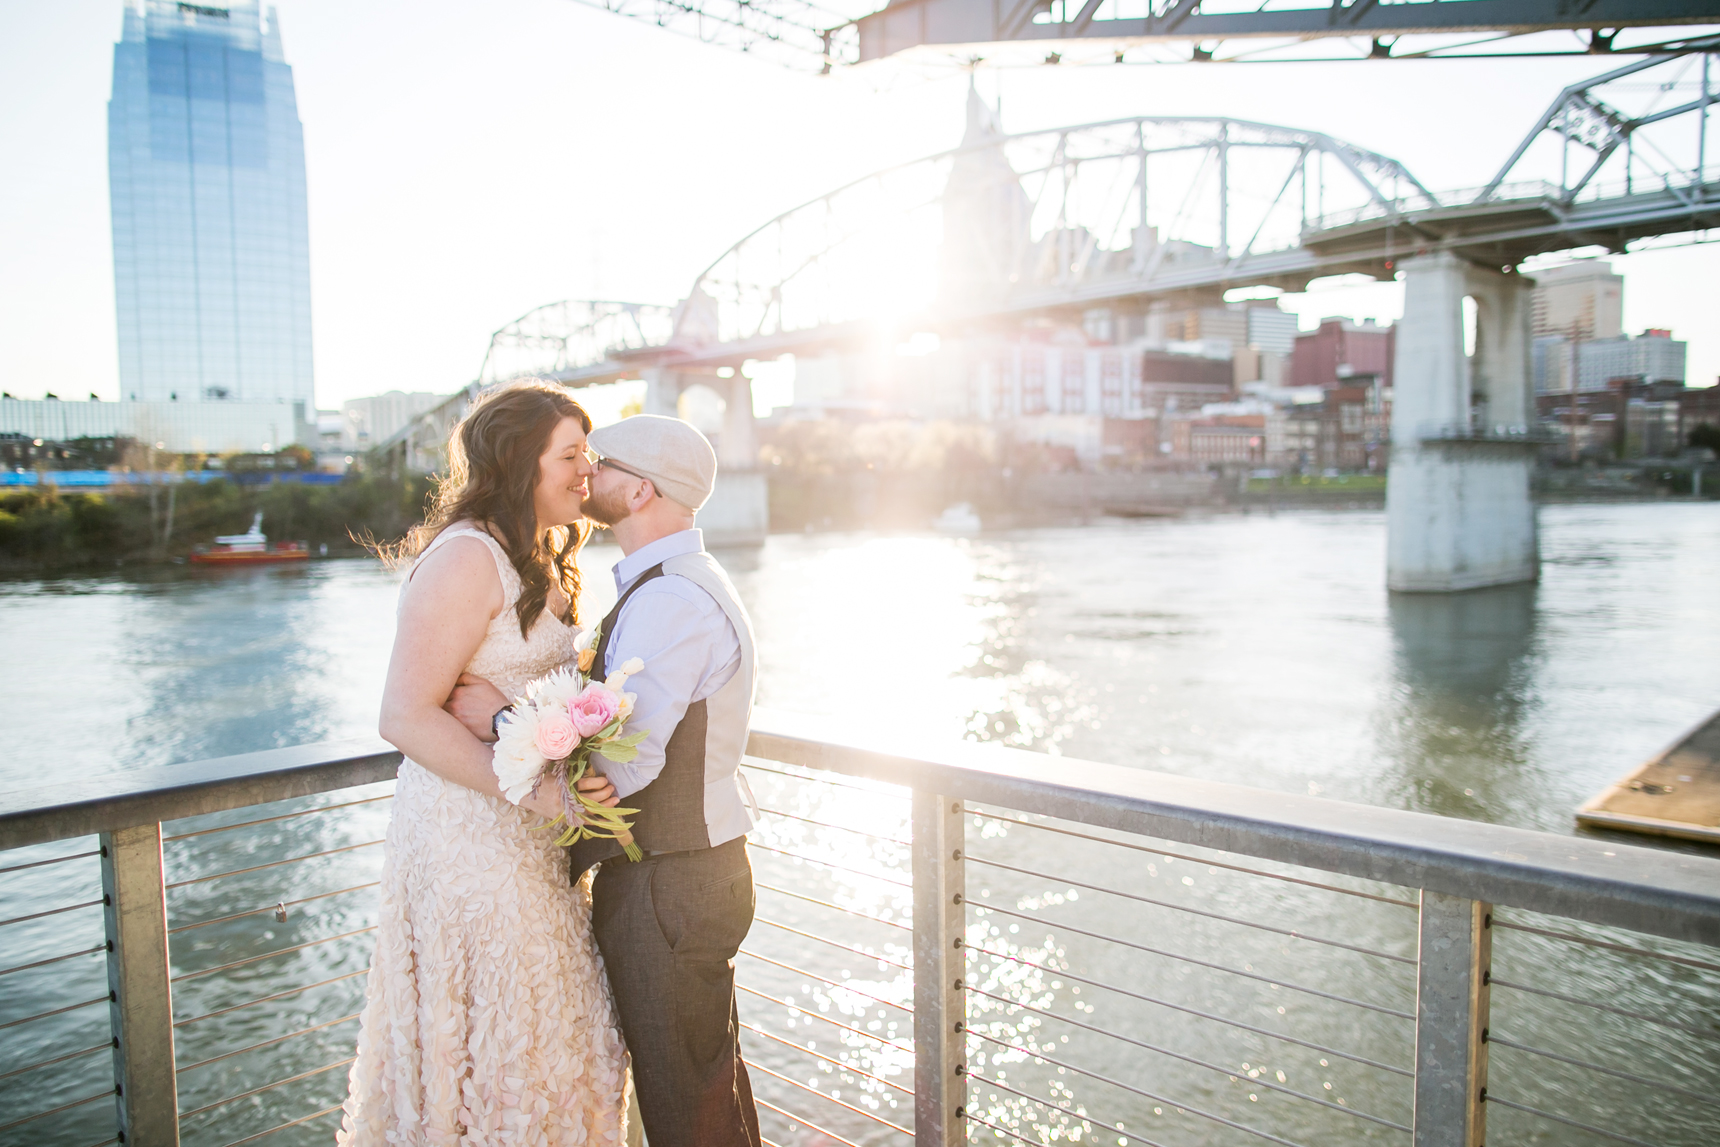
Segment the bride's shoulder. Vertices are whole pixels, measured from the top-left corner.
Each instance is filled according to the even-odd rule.
[[[443,600],[481,596],[496,614],[505,603],[506,589],[489,537],[479,527],[466,523],[456,523],[440,533],[414,562],[405,591],[409,597]]]

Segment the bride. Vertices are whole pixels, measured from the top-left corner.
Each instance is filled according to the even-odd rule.
[[[339,1142],[354,1147],[389,1144],[619,1145],[624,1139],[626,1057],[604,971],[590,931],[589,880],[570,885],[568,862],[552,831],[534,831],[559,810],[559,796],[533,794],[518,808],[501,798],[491,767],[491,750],[441,708],[463,671],[489,679],[510,696],[571,658],[579,583],[575,557],[589,530],[579,512],[592,470],[585,447],[590,418],[559,386],[529,381],[502,388],[479,402],[450,437],[448,472],[427,518],[393,556],[416,557],[402,590],[380,721],[380,734],[404,753],[386,839],[380,923]],[[595,799],[616,803],[608,782],[593,777],[579,786]]]

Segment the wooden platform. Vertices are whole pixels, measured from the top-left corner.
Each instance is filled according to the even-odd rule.
[[[1720,845],[1720,711],[1716,713],[1674,745],[1589,800],[1576,811],[1576,819],[1581,825],[1687,839]]]

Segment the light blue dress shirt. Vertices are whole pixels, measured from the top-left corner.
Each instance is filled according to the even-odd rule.
[[[602,669],[605,676],[634,656],[644,661],[644,671],[629,678],[625,690],[636,694],[635,708],[626,725],[629,731],[649,730],[636,758],[627,764],[602,760],[603,771],[623,800],[656,779],[665,764],[666,745],[691,704],[711,696],[734,676],[741,664],[741,642],[734,626],[718,603],[703,589],[685,577],[667,573],[649,582],[628,600],[614,623]],[[625,594],[641,575],[664,560],[703,550],[702,532],[695,528],[664,537],[623,558],[613,569],[618,595]]]

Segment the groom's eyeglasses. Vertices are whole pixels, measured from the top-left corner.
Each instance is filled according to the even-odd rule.
[[[592,458],[592,463],[594,470],[611,469],[643,480],[652,481],[649,477],[622,465],[604,456],[599,455]]]

